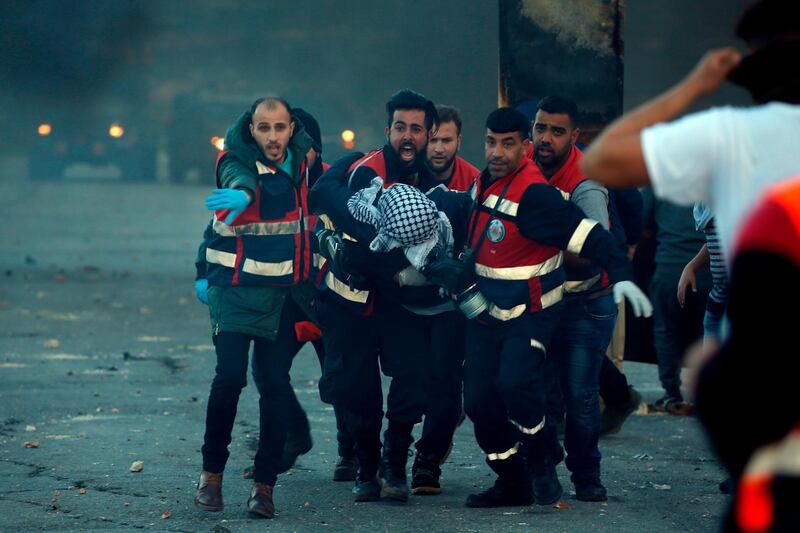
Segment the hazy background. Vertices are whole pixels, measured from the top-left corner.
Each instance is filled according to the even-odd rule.
[[[348,128],[356,132],[355,149],[365,151],[383,143],[384,102],[398,88],[412,87],[435,101],[459,106],[464,116],[463,155],[482,167],[482,124],[487,113],[496,105],[498,77],[498,2],[490,0],[386,1],[351,0],[237,1],[7,1],[2,1],[0,73],[0,173],[51,179],[150,179],[212,183],[215,152],[209,138],[224,135],[225,128],[259,95],[278,94],[315,115],[323,128],[324,158],[331,160],[345,152],[339,133]],[[628,109],[669,86],[691,68],[705,49],[734,42],[731,29],[745,0],[630,0],[625,2],[624,49],[624,106]],[[81,152],[101,166],[111,159],[119,169],[68,168],[49,163]],[[728,88],[715,101],[747,102],[742,92]],[[126,131],[119,140],[107,137],[110,124],[121,124]],[[36,133],[41,123],[50,123],[53,132],[45,139]]]

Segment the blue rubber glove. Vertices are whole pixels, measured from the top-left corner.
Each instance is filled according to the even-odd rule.
[[[208,279],[199,279],[195,281],[195,289],[196,295],[199,301],[204,304],[208,306],[208,295],[207,291],[208,287]]]
[[[245,210],[249,203],[249,198],[248,194],[241,190],[235,189],[212,189],[212,195],[206,198],[205,205],[210,210],[231,210],[225,221],[226,224],[231,224],[238,215]]]

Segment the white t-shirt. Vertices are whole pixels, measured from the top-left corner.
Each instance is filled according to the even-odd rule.
[[[800,174],[800,105],[772,103],[749,108],[721,107],[693,114],[670,123],[657,124],[641,131],[641,146],[654,193],[657,197],[683,205],[703,202],[710,206],[714,214],[720,243],[726,258],[731,257],[732,247],[741,222],[765,189],[771,184]]]

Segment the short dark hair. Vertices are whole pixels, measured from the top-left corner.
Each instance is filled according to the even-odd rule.
[[[553,114],[564,114],[568,115],[572,123],[573,127],[577,124],[578,114],[577,106],[574,101],[557,95],[551,95],[541,99],[537,105],[537,113],[539,110]]]
[[[735,35],[743,40],[748,44],[766,44],[777,39],[788,38],[800,39],[800,4],[795,0],[761,0],[749,6],[742,14],[735,27]]]
[[[449,122],[453,122],[456,126],[458,135],[461,133],[462,125],[462,121],[460,113],[456,107],[445,105],[437,105],[436,109],[438,116],[440,125]]]
[[[422,110],[425,114],[425,123],[428,130],[432,129],[434,125],[439,123],[439,119],[435,105],[422,94],[409,89],[402,89],[393,94],[386,103],[387,119],[387,127],[391,127],[393,119],[394,112],[399,109],[412,110]]]
[[[500,133],[519,132],[523,140],[528,137],[529,122],[527,118],[520,112],[513,108],[507,107],[501,107],[491,112],[487,118],[486,123],[486,127],[493,132]]]
[[[269,96],[267,97],[262,97],[255,100],[251,106],[250,112],[252,116],[255,112],[258,106],[264,103],[268,109],[274,109],[278,105],[283,106],[291,116],[292,112],[292,109],[288,101],[283,98],[275,96]]]

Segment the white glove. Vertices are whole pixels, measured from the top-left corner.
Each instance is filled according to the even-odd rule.
[[[613,289],[614,300],[618,305],[624,297],[631,305],[635,316],[640,317],[640,316],[649,317],[652,315],[653,308],[651,303],[645,294],[640,290],[638,286],[631,281],[621,281],[614,284]]]

